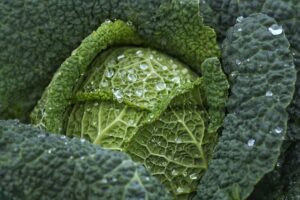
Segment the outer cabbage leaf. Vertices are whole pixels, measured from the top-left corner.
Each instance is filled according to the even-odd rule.
[[[223,44],[223,59],[225,71],[229,74],[232,87],[228,105],[229,114],[225,118],[224,129],[214,152],[213,158],[210,162],[208,170],[200,182],[196,199],[244,199],[248,197],[252,191],[255,184],[267,173],[273,169],[280,153],[281,146],[287,127],[287,123],[288,117],[286,109],[292,99],[296,77],[295,68],[291,54],[289,50],[289,44],[283,32],[279,34],[272,33],[269,29],[272,25],[277,24],[274,19],[262,14],[255,14],[243,20],[228,31],[226,39]],[[243,49],[242,53],[239,49]]]
[[[0,121],[0,173],[1,177],[0,188],[0,195],[1,199],[29,199],[33,200],[50,199],[125,199],[169,199],[168,193],[160,184],[160,183],[147,172],[144,167],[135,163],[125,154],[118,152],[104,150],[84,140],[74,139],[69,139],[64,136],[60,136],[46,133],[30,126],[13,121]]]
[[[51,0],[46,2],[31,0],[25,2],[2,0],[0,4],[0,46],[5,47],[0,49],[0,87],[0,118],[11,118],[15,117],[27,119],[29,113],[56,70],[60,65],[80,43],[83,39],[107,19],[121,19],[125,21],[129,21],[136,27],[139,34],[149,45],[167,52],[169,54],[179,58],[196,69],[198,69],[205,58],[220,54],[215,43],[213,30],[203,25],[199,12],[197,0],[164,0],[160,1],[154,0],[131,0],[127,1],[105,0],[91,0],[83,1],[79,0],[62,2],[58,0]]]
[[[272,17],[282,26],[291,45],[291,49],[293,53],[294,61],[297,71],[297,79],[296,88],[293,101],[291,103],[288,109],[289,115],[289,129],[287,138],[291,140],[296,140],[300,139],[300,74],[299,76],[300,63],[300,2],[296,0],[238,0],[209,0],[204,3],[201,0],[200,6],[203,13],[204,21],[208,24],[215,28],[218,33],[218,37],[222,40],[225,36],[226,31],[237,22],[244,19],[240,17],[246,17],[253,13],[260,12]]]

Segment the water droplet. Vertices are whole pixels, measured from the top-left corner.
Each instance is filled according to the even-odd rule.
[[[237,75],[238,74],[237,71],[233,71],[230,75],[231,78],[235,78]]]
[[[56,149],[49,149],[47,152],[50,154]]]
[[[136,96],[141,97],[144,95],[144,90],[142,89],[137,89],[135,92]]]
[[[105,76],[108,78],[112,78],[114,75],[114,70],[112,69],[107,69],[106,73],[105,71]]]
[[[278,167],[282,167],[281,166],[280,162],[277,162],[276,166]]]
[[[267,91],[265,95],[265,96],[270,97],[274,96],[273,95],[272,91]]]
[[[132,126],[133,124],[134,126],[134,120],[130,119],[128,122],[128,125]]]
[[[280,134],[283,132],[283,128],[279,127],[276,127],[274,130],[275,133]]]
[[[188,72],[188,70],[186,69],[182,69],[182,73],[185,74],[189,73]]]
[[[107,179],[106,180],[105,178],[101,180],[101,184],[102,183],[106,184],[108,182]]]
[[[238,16],[240,17],[237,17],[236,21],[237,23],[241,23],[244,19],[244,17],[242,16]]]
[[[112,23],[113,22],[109,19],[107,19],[103,22],[106,24]]]
[[[112,182],[117,182],[117,180],[114,176],[114,178],[112,178]]]
[[[249,58],[245,61],[250,62],[250,59]]]
[[[174,176],[178,175],[178,172],[176,170],[172,170],[172,172],[171,172],[173,176]]]
[[[182,143],[182,141],[180,137],[176,137],[175,142],[178,143]]]
[[[289,67],[294,68],[294,65],[292,64],[284,64],[284,67]]]
[[[134,82],[137,80],[137,75],[135,74],[128,74],[128,76],[127,77],[129,81]]]
[[[185,178],[187,176],[187,172],[186,171],[182,173]]]
[[[154,57],[151,53],[149,57],[150,59],[154,59]]]
[[[36,137],[41,138],[45,138],[47,136],[44,134],[38,134],[38,136]]]
[[[242,62],[238,59],[236,59],[235,63],[238,65],[240,65]]]
[[[80,159],[83,160],[86,158],[83,156],[81,156]]]
[[[161,91],[165,89],[166,89],[166,84],[164,82],[160,82],[156,84],[156,89],[157,91]]]
[[[72,156],[70,156],[69,159],[74,159],[74,157]]]
[[[98,101],[97,103],[96,101],[94,104],[95,107],[99,105]]]
[[[180,77],[176,77],[178,76],[174,77],[170,80],[173,82],[177,84],[180,84]]]
[[[183,188],[179,187],[178,187],[176,191],[178,192],[176,193],[183,193],[184,192]]]
[[[121,91],[117,89],[115,91],[113,88],[113,94],[116,99],[118,102],[122,102],[123,98],[122,100],[123,97],[123,95],[122,91]]]
[[[149,65],[148,67],[148,64],[143,63],[139,65],[139,66],[141,70],[145,70],[148,69]]]
[[[267,29],[270,31],[272,35],[278,35],[282,34],[283,30],[282,26],[281,26],[277,24],[274,24]]]
[[[178,67],[178,65],[174,64],[172,66],[173,69],[177,69]]]
[[[168,67],[166,66],[162,66],[162,70],[164,71],[168,70]]]
[[[120,55],[116,58],[119,60],[121,60],[125,58],[125,55],[123,54],[121,55]]]
[[[81,143],[85,143],[87,141],[83,138],[81,138],[80,141]]]
[[[144,55],[142,51],[143,50],[138,50],[137,52],[136,50],[136,54],[138,57],[142,57]]]
[[[242,31],[242,28],[238,28],[237,31],[240,32]]]
[[[150,181],[150,178],[149,177],[145,177],[146,182],[147,181]]]
[[[255,143],[255,140],[253,139],[249,139],[251,140],[248,140],[247,144],[249,147],[253,147]]]
[[[189,176],[191,180],[196,180],[198,177],[196,173],[195,173],[193,174],[192,174]]]
[[[101,82],[101,86],[104,87],[108,87],[108,81],[105,80]]]
[[[59,138],[63,139],[66,139],[66,136],[64,135]]]

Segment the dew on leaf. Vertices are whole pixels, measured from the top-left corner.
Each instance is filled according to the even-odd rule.
[[[162,65],[162,70],[164,71],[168,70],[168,67],[164,65],[163,67]]]
[[[100,181],[100,182],[106,184],[108,182],[107,179],[105,179],[105,178]]]
[[[108,81],[105,80],[101,82],[101,86],[104,87],[108,87]]]
[[[178,175],[178,172],[176,170],[172,170],[172,172],[171,172],[173,176],[174,176]]]
[[[113,22],[109,19],[107,19],[103,22],[106,24],[112,23]]]
[[[166,84],[164,82],[160,82],[156,84],[156,89],[157,91],[161,91],[165,89],[166,89]]]
[[[194,173],[189,176],[191,180],[196,180],[198,177],[196,173]]]
[[[123,54],[121,55],[120,55],[116,58],[119,60],[121,60],[125,58],[125,55]]]
[[[130,119],[128,122],[128,125],[132,126],[133,124],[134,126],[134,120]]]
[[[147,65],[149,64],[143,63],[139,65],[139,67],[141,70],[145,70],[148,69],[149,66]]]
[[[283,132],[283,128],[279,127],[276,127],[274,130],[275,133],[280,134]]]
[[[118,102],[122,102],[123,95],[122,91],[121,91],[117,89],[115,91],[113,88],[113,94],[116,99]]]
[[[273,92],[271,91],[267,91],[265,95],[265,96],[270,97],[274,96],[273,95]]]
[[[283,33],[283,29],[282,26],[281,26],[277,24],[274,24],[268,28],[269,32],[273,35],[279,35]]]
[[[238,16],[240,17],[237,17],[236,21],[237,23],[241,23],[244,19],[244,17],[242,16]]]
[[[47,136],[44,134],[38,134],[38,136],[36,137],[41,138],[45,138]]]
[[[135,74],[130,74],[132,73],[128,74],[127,78],[128,78],[129,81],[134,82],[137,80],[137,75]]]
[[[176,193],[183,193],[184,192],[183,188],[179,187],[178,187],[176,191],[178,192]]]
[[[188,72],[188,71],[185,67],[183,70],[182,68],[182,73],[185,74],[189,73]]]
[[[114,75],[114,70],[113,69],[109,69],[105,72],[105,76],[108,78],[112,78]]]
[[[80,141],[81,143],[85,143],[87,141],[83,138],[81,138]]]
[[[177,77],[174,77],[170,80],[173,82],[177,84],[180,84],[180,77],[176,76]]]
[[[180,137],[176,137],[175,141],[177,144],[182,143],[182,141]]]
[[[237,59],[236,59],[235,63],[238,65],[240,65],[242,63],[241,60]]]
[[[237,31],[240,32],[242,31],[242,28],[238,28]]]
[[[137,52],[136,50],[136,54],[138,57],[142,57],[143,55],[143,54],[142,50],[138,50]]]
[[[251,140],[248,140],[247,144],[249,147],[253,147],[255,143],[255,140],[253,139],[249,139]]]
[[[144,90],[142,89],[137,89],[135,92],[136,96],[141,97],[143,96],[144,92]]]

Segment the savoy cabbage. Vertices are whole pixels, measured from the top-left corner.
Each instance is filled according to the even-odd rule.
[[[0,4],[0,44],[4,47],[0,51],[0,119],[17,119],[27,123],[32,123],[34,127],[13,121],[0,121],[0,172],[2,179],[0,185],[0,198],[5,199],[206,199],[222,200],[251,199],[298,199],[300,194],[299,185],[299,112],[297,70],[299,66],[299,23],[300,4],[295,0],[243,0],[146,0],[110,1],[106,0],[66,1],[51,0],[46,2],[31,0],[25,2],[2,0]]]

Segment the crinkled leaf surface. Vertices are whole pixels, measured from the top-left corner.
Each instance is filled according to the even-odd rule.
[[[209,0],[205,1],[200,1],[200,6],[203,13],[204,21],[208,24],[215,28],[218,33],[218,37],[224,38],[227,30],[236,23],[244,19],[242,18],[251,15],[249,14],[260,12],[272,17],[277,21],[280,26],[284,29],[286,36],[290,43],[290,47],[293,53],[294,61],[297,71],[297,77],[296,88],[293,101],[292,102],[288,109],[289,115],[289,129],[287,137],[291,140],[298,140],[300,137],[300,82],[299,74],[300,64],[300,2],[296,0],[244,0],[240,1],[236,0]]]
[[[120,19],[131,22],[136,28],[140,36],[151,46],[165,51],[169,54],[179,58],[192,67],[199,69],[200,64],[208,57],[219,55],[213,30],[203,25],[199,12],[197,0],[164,0],[160,1],[154,0],[131,0],[127,1],[107,0],[66,1],[52,0],[46,2],[42,1],[29,0],[25,2],[2,0],[0,4],[0,44],[1,48],[0,53],[0,118],[11,118],[15,117],[26,119],[30,111],[40,97],[45,87],[49,82],[55,71],[59,66],[81,42],[85,37],[98,27],[106,19]]]
[[[38,104],[31,115],[33,123],[45,128],[51,132],[60,133],[62,132],[62,125],[64,121],[64,114],[67,108],[71,103],[72,98],[74,97],[74,93],[73,89],[76,88],[78,82],[81,76],[83,76],[88,69],[88,67],[95,57],[109,45],[128,44],[140,44],[141,42],[133,27],[121,21],[117,21],[113,23],[105,23],[94,32],[86,38],[84,39],[82,43],[62,65],[53,78],[52,81],[47,88]]]
[[[104,150],[84,140],[74,139],[69,139],[64,136],[60,136],[46,133],[30,126],[13,121],[0,121],[0,173],[1,177],[0,188],[0,197],[3,199],[14,199],[19,200],[29,199],[33,200],[54,199],[101,199],[105,200],[109,199],[113,200],[118,199],[170,199],[166,190],[161,186],[159,182],[148,173],[143,166],[139,165],[134,162],[126,155],[119,152]]]
[[[225,118],[223,133],[216,148],[208,169],[199,186],[196,199],[246,199],[252,191],[255,184],[268,172],[272,170],[278,158],[283,138],[287,128],[287,123],[288,117],[286,109],[292,99],[296,77],[296,73],[291,54],[289,50],[289,44],[283,31],[279,34],[272,34],[269,30],[270,26],[278,23],[275,20],[263,14],[254,14],[244,20],[229,30],[223,45],[223,59],[225,71],[229,74],[232,87],[228,105],[229,114]],[[239,49],[243,49],[242,53]]]
[[[212,157],[212,152],[217,136],[217,131],[221,125],[224,117],[224,109],[227,96],[228,84],[225,76],[221,69],[221,66],[217,58],[212,58],[207,60],[202,64],[204,85],[203,84],[191,91],[175,98],[170,104],[166,111],[157,119],[153,123],[142,126],[133,137],[125,146],[125,151],[129,153],[133,159],[144,164],[149,171],[160,179],[175,194],[177,199],[185,199],[193,196],[199,181],[208,166],[208,160]],[[202,94],[205,93],[204,97],[200,95],[196,96],[198,100],[202,98],[202,104],[196,101],[193,102],[189,100],[200,90]],[[211,100],[208,106],[205,103]],[[211,113],[212,120],[208,119]],[[208,107],[208,113],[204,106]]]
[[[175,122],[182,120],[183,125],[179,126],[177,134],[173,132],[172,137],[183,137],[183,145],[178,144],[183,152],[188,152],[192,149],[196,149],[195,155],[179,153],[174,159],[180,159],[184,161],[177,161],[185,175],[184,178],[177,177],[178,181],[174,183],[161,179],[178,198],[185,198],[194,193],[199,179],[203,173],[208,160],[211,156],[217,136],[217,132],[222,123],[228,86],[226,78],[216,57],[208,59],[202,64],[203,78],[199,78],[187,65],[165,54],[149,48],[131,47],[126,45],[132,42],[136,45],[146,44],[135,31],[134,27],[121,21],[106,22],[96,31],[85,39],[79,48],[73,51],[72,56],[65,61],[55,75],[38,105],[32,115],[34,123],[48,130],[87,139],[106,148],[129,151],[135,155],[135,150],[128,147],[136,146],[131,142],[143,132],[145,126],[156,127],[156,121],[160,119]],[[101,53],[103,47],[124,43],[125,47],[111,48]],[[156,158],[150,162],[160,166],[160,160]],[[167,148],[166,152],[172,152],[177,146]],[[159,129],[158,134],[162,135],[166,134],[164,129]],[[184,159],[194,162],[193,166],[188,165]],[[177,170],[177,166],[170,165],[169,170]],[[104,34],[109,32],[115,37],[109,38]],[[187,183],[192,184],[190,188],[185,187]],[[158,176],[155,171],[150,170],[151,173]],[[186,147],[185,142],[191,143]],[[174,112],[167,110],[172,108]],[[209,114],[213,115],[211,120]],[[156,135],[149,135],[150,138]],[[192,116],[196,117],[195,121]]]

